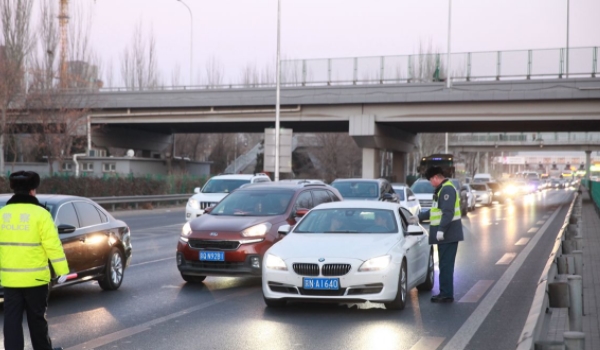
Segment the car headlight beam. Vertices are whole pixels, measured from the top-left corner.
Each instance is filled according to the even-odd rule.
[[[188,201],[188,206],[193,209],[200,209],[200,204],[198,200],[191,198]]]
[[[359,272],[376,271],[382,270],[386,268],[390,264],[391,260],[391,256],[390,255],[387,255],[383,256],[371,259],[368,260],[363,263],[358,270]]]
[[[192,232],[191,226],[189,222],[187,222],[187,223],[183,225],[180,239],[185,242],[187,242],[189,236]]]
[[[253,226],[250,227],[242,231],[241,234],[245,237],[264,237],[271,227],[272,226],[271,224],[267,222],[268,223],[263,223]]]
[[[266,258],[265,266],[268,270],[269,269],[284,271],[288,271],[287,266],[285,263],[281,258],[274,255],[268,254]]]

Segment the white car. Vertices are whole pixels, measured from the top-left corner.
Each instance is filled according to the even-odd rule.
[[[469,185],[471,186],[472,192],[475,197],[477,203],[488,206],[492,204],[493,200],[493,193],[486,183],[473,183]]]
[[[373,201],[359,201],[351,200],[321,204],[314,208],[303,217],[292,230],[289,225],[280,226],[278,231],[288,235],[266,251],[263,259],[262,286],[265,303],[269,307],[282,307],[290,300],[303,301],[357,302],[368,301],[384,303],[387,309],[404,309],[408,292],[414,287],[428,292],[434,287],[434,271],[433,248],[428,244],[428,232],[420,225],[409,225],[407,219],[412,214],[397,203]]]
[[[258,173],[256,174],[227,174],[215,176],[208,180],[201,189],[198,187],[194,189],[194,195],[187,201],[185,219],[189,221],[203,214],[206,208],[216,205],[222,199],[232,191],[246,184],[262,182],[270,182],[271,180],[265,173]]]
[[[471,187],[470,184],[463,184],[461,190],[466,192],[467,198],[467,205],[468,211],[474,211],[476,207],[476,199]]]
[[[409,210],[412,215],[416,216],[420,213],[421,209],[421,204],[420,206],[419,200],[412,191],[406,184],[400,183],[393,183],[392,186],[397,195],[398,194],[401,206]]]
[[[433,197],[435,189],[428,180],[424,179],[418,179],[412,184],[411,189],[419,201],[421,207],[421,211],[430,210],[433,204]]]

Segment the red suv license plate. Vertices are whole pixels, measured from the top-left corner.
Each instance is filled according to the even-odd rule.
[[[200,253],[199,260],[202,261],[225,261],[224,256],[224,252],[220,251],[214,251],[216,252],[210,251],[201,251]]]
[[[339,279],[335,278],[303,278],[303,289],[324,290],[339,290]]]

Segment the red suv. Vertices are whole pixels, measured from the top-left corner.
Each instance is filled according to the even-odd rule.
[[[263,253],[282,237],[278,232],[278,228],[283,225],[294,225],[297,217],[301,216],[318,204],[342,200],[340,193],[334,188],[325,184],[304,183],[300,184],[274,182],[254,184],[236,190],[224,198],[214,207],[210,208],[206,214],[192,220],[184,225],[177,247],[176,259],[177,265],[183,279],[188,282],[202,282],[208,276],[260,276]]]

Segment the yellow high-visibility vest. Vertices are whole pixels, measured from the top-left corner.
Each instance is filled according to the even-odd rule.
[[[57,276],[69,273],[68,265],[58,233],[51,215],[47,210],[38,205],[25,203],[15,203],[7,205],[0,210],[0,284],[5,287],[34,287],[47,284],[52,280],[49,265],[50,261]]]
[[[435,193],[437,198],[440,192],[441,193],[442,188],[447,186],[451,187],[455,190],[456,194],[455,207],[454,215],[452,221],[461,220],[460,201],[460,196],[458,192],[450,181],[446,181],[442,186],[439,191],[439,193]],[[438,200],[435,200],[430,211],[430,226],[439,226],[442,218],[442,210],[438,208]]]

